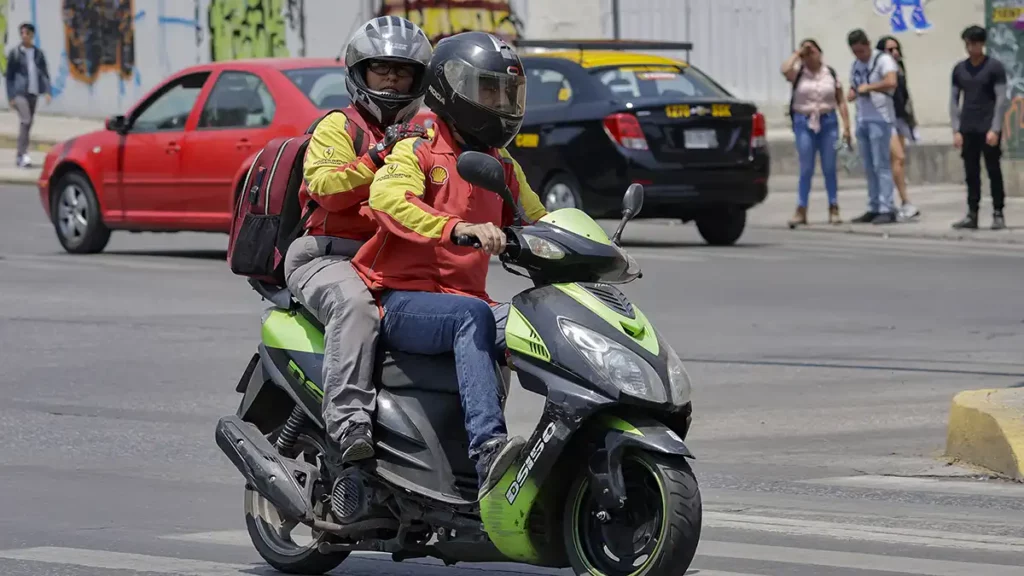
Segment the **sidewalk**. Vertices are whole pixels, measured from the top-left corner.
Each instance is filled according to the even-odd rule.
[[[862,180],[841,180],[839,184],[839,203],[844,224],[831,226],[827,222],[827,200],[820,175],[813,182],[808,211],[809,224],[791,231],[795,234],[859,234],[889,237],[925,238],[1010,244],[1024,244],[1024,197],[1007,197],[1004,212],[1008,228],[1000,231],[988,230],[991,223],[991,201],[987,181],[983,181],[982,198],[978,230],[955,230],[950,227],[952,223],[963,218],[966,212],[966,191],[963,184],[909,184],[908,191],[911,201],[922,213],[911,222],[884,225],[852,224],[848,221],[862,214],[866,210],[867,190]],[[748,213],[748,228],[789,230],[787,222],[795,210],[797,177],[773,174],[770,180],[770,192],[767,201]],[[898,204],[898,193],[894,193]]]
[[[36,114],[30,134],[30,150],[46,153],[53,144],[73,137],[96,130],[105,129],[104,119],[88,119],[50,115]],[[14,112],[7,110],[0,110],[0,149],[12,149],[16,148],[19,125],[18,117]],[[4,166],[8,161],[0,156],[0,166]],[[38,162],[42,161],[41,154]]]

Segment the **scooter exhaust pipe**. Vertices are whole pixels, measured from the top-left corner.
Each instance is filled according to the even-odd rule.
[[[242,420],[237,415],[221,417],[216,427],[215,436],[217,444],[251,486],[277,508],[278,512],[284,517],[299,521],[310,521],[310,502],[312,487],[319,475],[319,471],[307,463],[283,458],[255,426]],[[304,486],[295,478],[299,472],[305,475]]]

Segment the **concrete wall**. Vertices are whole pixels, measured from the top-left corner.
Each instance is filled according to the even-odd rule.
[[[863,28],[874,43],[881,36],[889,34],[897,37],[902,43],[910,90],[919,122],[923,125],[948,125],[948,108],[951,69],[956,62],[967,57],[959,34],[970,24],[985,25],[985,0],[795,0],[795,37],[798,42],[804,38],[814,38],[822,47],[826,61],[836,69],[845,85],[849,83],[849,72],[853,59],[846,41],[847,33],[856,28]],[[915,4],[919,4],[923,19],[914,16]]]

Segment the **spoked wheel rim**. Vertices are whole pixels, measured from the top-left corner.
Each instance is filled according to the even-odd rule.
[[[245,504],[246,513],[252,517],[257,531],[264,543],[279,555],[287,557],[298,557],[316,549],[327,534],[295,521],[284,519],[273,504],[254,490],[247,489]],[[315,466],[320,470],[321,478],[313,492],[313,510],[316,517],[321,518],[325,516],[326,498],[323,494],[329,494],[323,487],[322,480],[328,472],[323,457],[325,449],[319,442],[302,433],[296,441],[295,450],[302,452],[293,457],[297,460],[301,457],[304,461]]]
[[[577,208],[576,203],[575,196],[571,188],[567,185],[563,183],[556,183],[546,193],[544,202],[546,210],[550,212],[560,209],[567,208]]]
[[[576,497],[572,519],[574,540],[578,552],[591,573],[606,576],[628,576],[640,573],[658,556],[665,538],[666,514],[662,484],[656,473],[647,463],[635,458],[628,458],[623,461],[623,476],[625,483],[627,503],[625,509],[611,512],[611,518],[606,522],[601,522],[598,517],[599,505],[590,493],[589,482],[584,482]]]
[[[90,215],[88,200],[85,192],[78,184],[68,184],[62,192],[58,202],[57,222],[62,236],[71,244],[76,245],[82,242],[87,232]]]

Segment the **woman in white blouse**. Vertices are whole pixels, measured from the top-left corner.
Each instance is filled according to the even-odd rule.
[[[842,85],[834,69],[824,63],[820,46],[812,38],[803,41],[798,49],[782,65],[781,72],[793,86],[790,111],[800,166],[799,186],[796,212],[789,222],[790,228],[807,224],[807,207],[816,160],[816,156],[820,156],[822,168],[829,205],[829,223],[841,224],[837,195],[837,149],[839,141],[839,114],[843,119],[842,138],[848,145],[851,140],[850,122],[846,100],[842,96]]]

